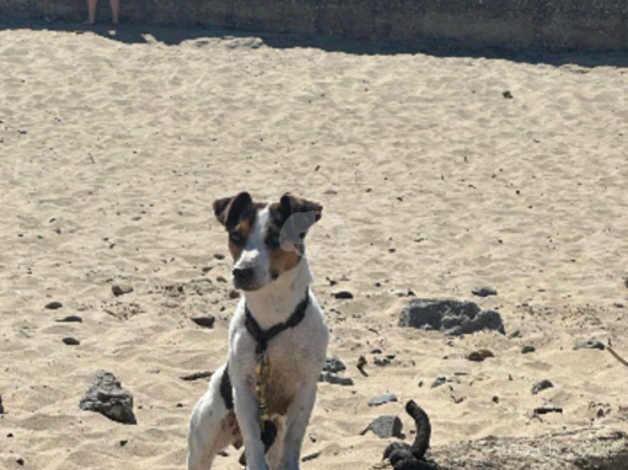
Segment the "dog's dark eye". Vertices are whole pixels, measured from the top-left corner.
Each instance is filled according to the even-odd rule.
[[[244,240],[243,236],[237,231],[233,231],[229,233],[229,238],[231,242],[237,245],[239,245],[243,244]]]
[[[266,239],[266,243],[268,247],[274,248],[278,248],[280,245],[279,235],[277,234],[269,234]]]

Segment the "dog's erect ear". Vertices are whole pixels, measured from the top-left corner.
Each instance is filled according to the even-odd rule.
[[[286,242],[288,242],[295,247],[302,246],[302,242],[306,235],[310,227],[320,219],[322,215],[322,206],[317,203],[297,197],[289,193],[285,193],[280,199],[279,210],[281,214],[282,224],[280,236],[280,241],[283,247]]]
[[[285,193],[280,200],[280,205],[283,215],[287,217],[296,213],[301,213],[308,214],[311,219],[311,225],[321,219],[323,207],[318,203],[297,197],[289,193]]]
[[[238,222],[242,213],[252,205],[252,198],[248,192],[242,192],[232,197],[221,198],[214,201],[213,206],[214,213],[217,219],[228,229],[234,227]]]

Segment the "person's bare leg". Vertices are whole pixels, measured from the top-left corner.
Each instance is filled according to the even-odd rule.
[[[85,24],[90,24],[90,25],[95,23],[96,9],[98,0],[87,0],[88,14],[88,18],[85,22]]]
[[[118,25],[119,18],[120,0],[110,0],[110,2],[112,13],[112,21],[114,25]]]

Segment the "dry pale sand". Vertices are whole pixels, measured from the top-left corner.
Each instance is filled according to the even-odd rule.
[[[324,219],[311,231],[309,249],[317,295],[326,308],[332,338],[329,352],[347,362],[354,387],[320,384],[318,400],[303,453],[322,452],[319,457],[303,464],[304,469],[368,469],[379,462],[386,441],[359,432],[378,414],[399,414],[407,434],[411,424],[401,407],[411,397],[425,407],[433,423],[433,446],[488,436],[533,436],[555,429],[590,425],[628,431],[627,370],[606,351],[571,349],[575,338],[612,339],[618,352],[627,357],[628,195],[628,69],[609,65],[591,68],[480,58],[411,54],[365,55],[307,47],[273,48],[257,38],[195,38],[170,46],[147,36],[147,43],[130,44],[96,34],[22,29],[0,29],[0,169],[2,203],[0,233],[0,392],[6,413],[0,417],[0,467],[38,469],[182,469],[188,416],[206,381],[180,381],[182,374],[215,367],[225,359],[227,324],[236,301],[229,298],[229,265],[224,232],[211,214],[212,199],[247,189],[259,199],[273,200],[287,189],[323,203]],[[421,297],[472,298],[471,288],[485,284],[497,288],[498,296],[475,300],[483,307],[500,308],[508,334],[520,329],[520,338],[484,332],[455,339],[396,326],[409,288]],[[127,427],[77,407],[96,369],[111,370],[134,395],[139,425]],[[563,407],[565,413],[531,420],[530,409],[548,403]],[[401,401],[369,409],[367,399],[389,390]],[[201,329],[188,319],[207,312],[218,316],[215,329]],[[496,356],[479,364],[463,357],[478,346],[491,349]],[[386,368],[372,365],[374,347],[397,356]],[[114,299],[110,286],[119,280],[132,284],[135,292]],[[532,384],[547,377],[556,387],[532,396]],[[460,382],[431,389],[436,376],[456,376]],[[233,450],[215,468],[238,469]],[[69,313],[83,316],[81,325],[54,322]],[[354,368],[360,354],[369,359],[366,378]],[[354,300],[335,300],[332,292],[349,289]],[[80,346],[65,346],[61,340],[69,334],[81,340]],[[56,311],[43,308],[52,299],[64,304]],[[537,347],[533,354],[520,354],[524,343]]]

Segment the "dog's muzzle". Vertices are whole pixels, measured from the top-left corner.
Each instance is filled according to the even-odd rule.
[[[235,286],[237,288],[245,290],[254,290],[255,271],[254,268],[234,268],[232,272]]]

